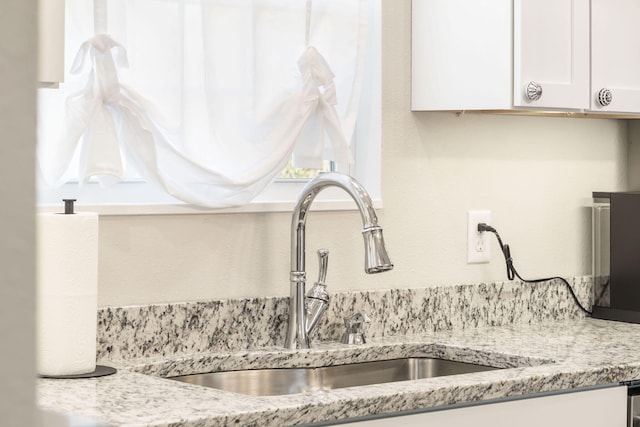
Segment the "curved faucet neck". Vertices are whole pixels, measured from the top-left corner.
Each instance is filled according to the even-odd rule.
[[[305,272],[305,230],[307,217],[309,209],[314,200],[320,191],[324,189],[332,186],[340,188],[349,194],[356,204],[361,215],[364,230],[378,226],[378,220],[370,196],[361,184],[351,177],[340,173],[328,172],[319,175],[306,186],[298,198],[293,212],[291,228],[291,272]]]

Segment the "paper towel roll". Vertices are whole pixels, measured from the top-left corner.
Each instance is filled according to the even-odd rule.
[[[74,214],[38,214],[37,219],[37,318],[37,369],[39,374],[50,376],[83,374],[93,372],[96,367],[97,282],[98,266],[98,214],[91,212],[78,212]]]

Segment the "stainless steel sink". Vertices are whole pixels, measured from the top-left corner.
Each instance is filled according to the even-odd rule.
[[[290,368],[231,371],[180,376],[170,378],[179,381],[248,395],[259,396],[281,395],[366,385],[470,373],[498,369],[494,367],[426,357],[407,358],[313,368]]]

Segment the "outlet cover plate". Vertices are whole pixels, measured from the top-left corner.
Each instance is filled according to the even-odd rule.
[[[467,257],[467,264],[489,263],[491,256],[491,238],[492,234],[489,232],[478,233],[476,224],[481,223],[491,224],[491,211],[487,210],[469,210],[468,215],[467,246],[468,246]]]

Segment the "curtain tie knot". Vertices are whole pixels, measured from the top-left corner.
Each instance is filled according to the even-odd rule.
[[[93,63],[92,69],[96,81],[100,89],[100,93],[104,103],[116,103],[120,98],[120,85],[118,77],[116,63],[118,67],[128,67],[128,62],[126,50],[120,43],[107,34],[98,34],[84,42],[79,49],[74,60],[70,71],[73,74],[79,74],[84,68],[86,60],[89,56]],[[116,51],[115,61],[112,51]]]
[[[307,47],[297,62],[303,78],[304,91],[308,96],[316,101],[321,97],[328,104],[332,106],[337,104],[336,88],[333,80],[335,76],[325,58],[313,47]]]

